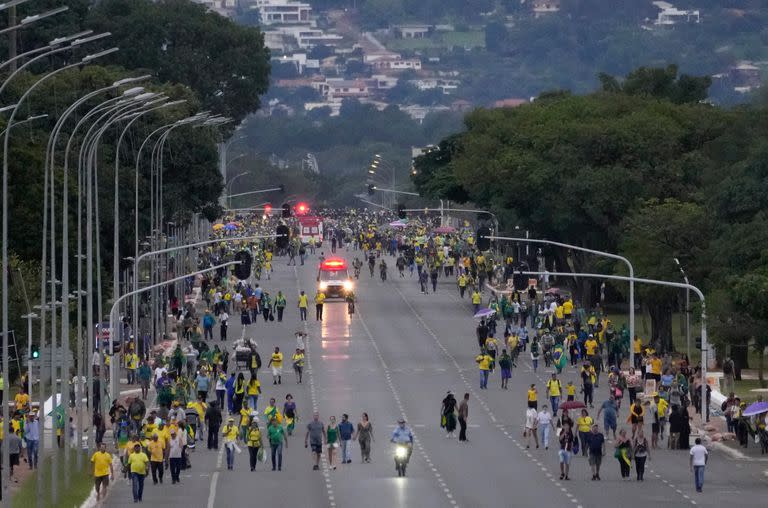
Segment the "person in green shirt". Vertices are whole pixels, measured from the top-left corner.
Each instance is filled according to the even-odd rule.
[[[278,470],[282,470],[282,452],[283,446],[288,447],[287,437],[283,428],[282,425],[278,424],[276,418],[270,418],[267,431],[271,451],[272,471]]]
[[[280,322],[282,321],[283,313],[286,306],[286,299],[282,292],[278,290],[278,293],[275,299],[275,308],[277,312],[277,321]]]
[[[339,431],[335,416],[330,416],[329,424],[326,429],[326,439],[328,454],[328,462],[330,467],[335,471],[336,467],[334,462],[335,456],[335,450],[339,445]]]

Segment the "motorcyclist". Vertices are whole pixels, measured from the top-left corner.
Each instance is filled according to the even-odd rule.
[[[406,421],[402,418],[397,421],[398,425],[393,432],[390,441],[397,445],[402,445],[406,446],[408,450],[408,454],[405,462],[408,463],[412,454],[413,442],[413,435],[411,429],[406,425]]]

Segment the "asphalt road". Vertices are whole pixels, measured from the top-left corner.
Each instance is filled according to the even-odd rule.
[[[248,334],[256,338],[264,359],[278,345],[289,355],[295,346],[294,331],[306,328],[309,334],[307,366],[303,385],[297,385],[287,360],[283,384],[275,386],[265,368],[260,375],[264,392],[258,403],[260,412],[273,395],[281,408],[286,392],[294,395],[299,411],[298,434],[289,438],[282,471],[272,473],[270,464],[259,464],[256,472],[249,472],[247,453],[236,456],[235,471],[226,470],[222,453],[198,448],[192,455],[193,468],[183,472],[181,485],[154,486],[148,477],[143,501],[154,506],[212,507],[249,506],[267,503],[272,507],[462,507],[505,506],[530,507],[553,506],[593,507],[619,503],[628,507],[738,504],[743,507],[765,507],[768,503],[768,461],[741,461],[712,450],[703,494],[696,494],[685,451],[656,450],[648,464],[645,483],[621,481],[611,441],[603,462],[602,481],[593,483],[586,458],[572,460],[570,481],[560,481],[556,447],[525,450],[522,433],[526,388],[536,381],[541,395],[549,372],[541,367],[535,375],[525,356],[513,374],[509,391],[501,391],[498,372],[491,376],[488,390],[481,392],[475,359],[476,343],[470,301],[460,299],[452,281],[441,279],[436,294],[421,295],[415,278],[400,279],[390,268],[390,280],[371,279],[364,268],[357,289],[357,313],[350,317],[343,302],[328,301],[323,322],[315,321],[313,308],[306,323],[300,323],[295,305],[299,288],[314,295],[317,260],[309,259],[305,267],[287,267],[283,258],[275,262],[273,277],[260,283],[274,295],[280,289],[289,297],[284,321],[250,325]],[[355,425],[363,411],[368,413],[375,430],[371,464],[361,464],[358,443],[353,444],[352,463],[330,470],[325,459],[320,471],[312,471],[310,452],[303,447],[304,430],[314,408],[320,412],[322,422],[347,412]],[[448,389],[458,397],[470,392],[469,444],[446,438],[439,424],[439,406]],[[408,421],[418,439],[406,478],[396,478],[389,436],[401,414]],[[112,507],[133,505],[129,483],[121,480],[114,484],[105,505]],[[238,338],[242,329],[233,315],[228,336]],[[608,396],[603,385],[596,392],[596,404]],[[577,376],[571,367],[561,377],[563,383]],[[627,406],[623,405],[618,422],[626,420]],[[338,252],[352,260],[355,254]]]

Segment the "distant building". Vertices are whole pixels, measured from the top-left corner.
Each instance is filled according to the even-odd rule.
[[[262,25],[301,23],[309,23],[312,9],[310,4],[294,0],[245,0],[242,5],[259,11]]]
[[[652,4],[661,9],[653,23],[655,26],[669,26],[681,23],[700,23],[700,10],[679,10],[671,4],[663,1],[656,1]]]
[[[382,58],[366,62],[374,69],[380,71],[385,71],[389,70],[394,71],[402,71],[410,69],[413,70],[418,71],[422,69],[422,63],[420,59],[416,58],[403,59],[398,54],[396,58]]]
[[[237,5],[236,0],[192,0],[196,3],[203,5],[210,11],[215,12],[223,16],[228,17],[232,14]]]
[[[447,79],[428,78],[428,79],[409,80],[409,83],[422,91],[436,89],[440,89],[445,94],[449,94],[455,91],[461,83],[459,80]]]
[[[316,82],[312,84],[326,100],[332,100],[348,98],[368,98],[370,95],[369,85],[363,80],[347,80],[339,78],[327,78],[322,82]]]
[[[420,24],[416,25],[397,25],[392,27],[395,37],[405,39],[419,39],[428,38],[432,33],[434,29],[433,25]]]
[[[432,106],[410,105],[406,106],[400,105],[399,109],[410,116],[412,119],[422,123],[425,117],[432,113],[448,111],[451,109],[446,106]]]

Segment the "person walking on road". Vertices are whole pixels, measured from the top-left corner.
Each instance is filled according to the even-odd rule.
[[[227,470],[234,470],[234,459],[236,446],[236,442],[239,436],[239,428],[235,424],[234,417],[230,416],[226,425],[221,429],[221,433],[224,439],[226,454]]]
[[[538,411],[533,407],[529,406],[526,411],[523,437],[526,438],[526,449],[530,448],[531,438],[534,440],[536,448],[539,449],[539,444],[537,432],[538,420]]]
[[[184,448],[186,441],[183,434],[181,432],[177,432],[175,428],[171,428],[170,434],[170,438],[168,442],[168,455],[170,471],[172,480],[172,484],[180,483],[180,474],[184,460]]]
[[[512,359],[510,355],[508,354],[506,349],[503,349],[501,355],[499,359],[499,365],[501,373],[501,388],[505,390],[508,389],[508,382],[511,377]]]
[[[285,297],[282,293],[282,291],[278,291],[278,293],[275,299],[275,307],[277,314],[277,321],[282,323],[283,315],[287,302]]]
[[[298,306],[300,313],[300,321],[306,321],[307,319],[308,297],[303,290],[300,293],[298,300]]]
[[[551,373],[551,379],[547,381],[546,387],[548,396],[550,400],[552,407],[552,412],[556,414],[557,413],[561,397],[562,387],[560,380],[557,377],[556,373]]]
[[[218,450],[218,437],[219,431],[222,421],[222,414],[217,401],[215,401],[210,404],[205,413],[204,421],[208,431],[207,449],[214,449]]]
[[[144,480],[148,472],[147,469],[149,463],[149,459],[146,454],[142,452],[140,443],[136,442],[133,448],[133,452],[129,455],[127,460],[131,478],[133,499],[135,503],[143,501]]]
[[[643,429],[641,427],[633,438],[633,455],[635,460],[637,479],[639,481],[644,481],[644,473],[646,460],[650,460],[650,447],[647,439],[644,435]]]
[[[570,420],[562,423],[562,430],[559,437],[560,449],[558,454],[561,474],[560,476],[560,480],[570,480],[569,476],[569,468],[572,455],[574,439],[574,435],[571,429]]]
[[[304,366],[305,356],[303,350],[297,347],[294,354],[292,356],[292,363],[296,378],[297,384],[302,384],[302,379]]]
[[[622,480],[629,480],[631,461],[630,457],[631,455],[631,443],[625,429],[621,429],[615,443],[615,455],[619,463]]]
[[[281,384],[282,367],[284,358],[282,353],[279,347],[275,347],[270,359],[268,366],[272,368],[273,381],[273,385]]]
[[[314,298],[316,310],[316,321],[323,321],[323,312],[324,302],[326,298],[325,294],[318,290]]]
[[[456,425],[456,418],[455,414],[457,405],[457,401],[451,391],[450,390],[442,401],[441,414],[441,425],[446,431],[446,438],[453,438],[454,436]]]
[[[362,415],[361,420],[357,426],[356,438],[360,446],[361,456],[362,463],[370,463],[371,442],[374,440],[372,424],[370,423],[368,414],[364,412]]]
[[[587,457],[588,453],[588,449],[587,444],[591,430],[593,420],[586,409],[582,409],[579,417],[577,417],[576,423],[582,451],[582,456]]]
[[[470,393],[465,393],[463,398],[459,405],[458,410],[458,420],[460,428],[459,437],[459,441],[464,443],[468,442],[466,430],[467,432],[468,411],[468,402],[470,397]]]
[[[329,420],[329,424],[326,429],[326,441],[329,467],[334,471],[336,469],[335,460],[335,451],[339,446],[339,431],[335,416],[331,416]]]
[[[227,341],[227,335],[229,315],[225,310],[219,315],[220,329],[220,341]]]
[[[282,425],[278,423],[277,418],[270,418],[267,430],[270,446],[271,453],[272,471],[275,471],[276,465],[278,471],[282,471],[282,455],[283,447],[287,448],[288,444],[286,435]]]
[[[705,468],[708,460],[708,451],[702,444],[701,438],[696,438],[694,446],[689,450],[689,462],[691,470],[694,474],[694,479],[696,491],[700,493],[703,489]]]
[[[593,424],[589,435],[588,436],[588,441],[582,444],[584,447],[589,449],[589,461],[592,471],[592,480],[600,480],[600,468],[602,460],[605,454],[605,436],[599,432],[598,424]]]
[[[153,484],[163,483],[164,464],[166,457],[166,446],[165,439],[160,439],[157,433],[152,434],[152,440],[146,445],[149,452],[150,463],[150,467],[152,475]]]
[[[493,358],[483,349],[479,355],[475,359],[479,369],[480,375],[480,389],[487,389],[487,385],[492,362],[493,362]]]
[[[541,430],[542,440],[545,450],[548,450],[550,431],[555,429],[553,421],[552,413],[550,413],[547,405],[546,404],[542,406],[542,410],[538,414],[537,420],[538,428]]]
[[[258,461],[260,452],[263,453],[262,448],[263,445],[261,432],[258,426],[258,420],[253,417],[247,435],[247,444],[249,452],[250,471],[254,472]]]
[[[106,496],[106,491],[109,484],[110,478],[114,478],[114,471],[112,463],[112,455],[106,451],[106,443],[102,442],[99,446],[99,450],[95,452],[91,458],[94,468],[94,476],[95,490],[97,497],[97,503],[101,498]],[[13,467],[13,461],[10,466]]]
[[[307,426],[307,432],[305,438],[305,448],[311,445],[311,451],[314,457],[314,461],[313,470],[319,470],[319,465],[323,447],[325,440],[325,426],[319,419],[319,413],[315,412],[313,415],[313,419]]]
[[[341,447],[341,452],[342,464],[351,464],[351,444],[354,433],[354,426],[349,420],[348,414],[343,414],[341,423],[338,424],[339,440]]]

